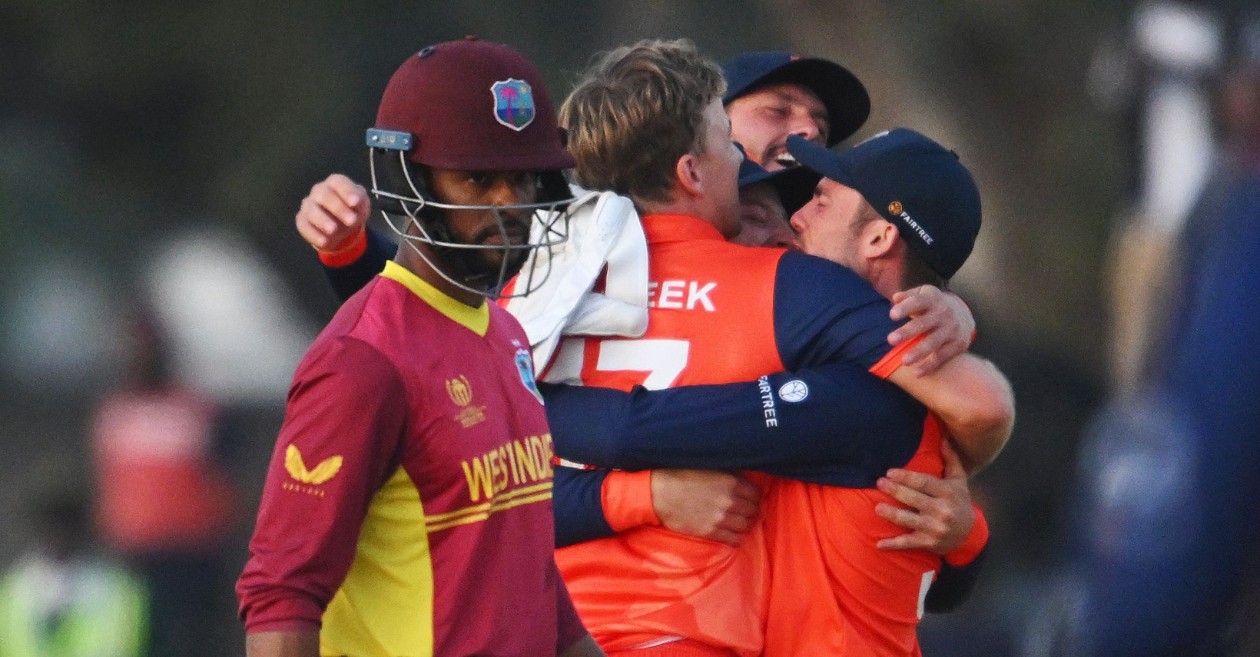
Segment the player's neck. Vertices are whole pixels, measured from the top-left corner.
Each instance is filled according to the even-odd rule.
[[[885,257],[872,262],[864,277],[881,296],[891,299],[894,294],[902,289],[902,281],[904,277],[904,269],[897,263]]]
[[[485,300],[483,295],[459,287],[438,273],[428,261],[409,246],[405,244],[400,247],[395,258],[396,262],[439,291],[457,301],[474,308],[480,307]],[[431,253],[425,254],[431,259],[435,258]],[[427,246],[419,245],[419,247],[427,250]]]
[[[710,203],[703,198],[698,198],[675,193],[670,200],[662,202],[645,201],[640,199],[635,199],[636,206],[641,209],[643,215],[680,215],[694,217],[712,225],[728,239],[739,231],[731,229],[732,219],[724,216]]]

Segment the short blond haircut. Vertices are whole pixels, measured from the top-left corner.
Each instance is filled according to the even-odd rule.
[[[590,189],[613,191],[639,201],[668,202],[674,183],[674,169],[679,158],[688,153],[703,154],[704,111],[713,100],[722,97],[727,87],[719,65],[700,54],[691,41],[646,40],[596,56],[560,109],[560,123],[568,132],[568,147],[576,161],[575,175],[579,184]]]

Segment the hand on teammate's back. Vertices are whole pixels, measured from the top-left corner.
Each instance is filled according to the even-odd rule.
[[[924,285],[893,294],[890,316],[895,322],[908,317],[908,322],[889,335],[889,342],[893,347],[924,333],[923,340],[908,350],[902,359],[903,365],[914,365],[918,374],[922,375],[931,373],[948,360],[967,350],[974,334],[976,326],[970,310],[959,296],[929,285]]]
[[[659,519],[666,528],[678,533],[737,546],[755,522],[759,511],[760,492],[757,487],[746,479],[737,475],[719,471],[675,469],[658,469],[652,471],[651,484],[653,506]]]
[[[924,549],[940,554],[947,554],[962,544],[970,532],[975,521],[975,511],[972,505],[965,471],[959,457],[948,441],[942,441],[941,447],[944,466],[944,478],[938,478],[924,473],[901,469],[889,470],[888,475],[877,482],[877,488],[911,508],[904,508],[888,503],[879,503],[876,508],[877,514],[893,523],[910,530],[902,535],[880,540],[876,547],[887,550],[910,549]]]
[[[332,174],[326,179],[314,185],[307,197],[303,199],[295,220],[297,230],[306,242],[321,252],[334,253],[343,249],[365,230],[371,207],[366,189],[342,174]]]

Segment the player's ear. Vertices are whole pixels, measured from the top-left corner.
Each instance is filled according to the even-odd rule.
[[[700,161],[693,153],[684,153],[677,161],[675,167],[675,183],[679,189],[691,196],[701,196],[704,192],[703,181],[698,166]]]
[[[892,223],[881,218],[868,222],[863,230],[861,241],[864,256],[872,259],[882,257],[889,254],[892,250],[899,236],[897,229]]]

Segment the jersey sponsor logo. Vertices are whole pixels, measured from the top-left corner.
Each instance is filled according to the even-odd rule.
[[[908,213],[904,211],[903,205],[898,201],[892,201],[888,207],[889,213],[898,216],[928,245],[932,244],[934,240],[927,231],[920,226]]]
[[[760,377],[757,381],[764,423],[767,428],[773,428],[778,426],[777,413],[773,390],[770,384],[768,375]]]
[[[533,360],[530,352],[523,348],[519,348],[516,352],[514,358],[514,362],[523,385],[534,397],[540,405],[544,403],[541,393],[537,386],[533,370]]]
[[[292,480],[284,483],[282,487],[287,490],[306,493],[319,497],[324,497],[324,492],[317,487],[332,479],[339,471],[343,463],[343,456],[336,455],[323,460],[312,469],[308,469],[300,452],[295,444],[290,444],[286,450],[284,465]]]
[[[710,295],[716,287],[716,283],[712,282],[703,283],[696,281],[674,280],[649,282],[649,308],[688,310],[702,309],[707,312],[715,312],[715,307]]]
[[[536,115],[534,99],[530,85],[525,81],[513,78],[495,82],[491,87],[491,92],[494,99],[494,106],[495,118],[499,123],[515,131],[521,131],[533,121]]]
[[[809,390],[807,385],[803,380],[795,379],[785,383],[779,388],[778,393],[779,398],[786,402],[793,403],[797,403],[805,400],[809,394]]]
[[[484,406],[475,406],[471,405],[473,395],[471,386],[466,376],[462,374],[445,382],[445,387],[449,397],[460,408],[455,417],[465,429],[485,421],[486,417]]]
[[[552,463],[554,452],[551,435],[546,433],[526,437],[506,443],[481,455],[461,463],[468,485],[470,502],[476,503],[484,500],[491,500],[507,490],[551,480],[553,472]]]

